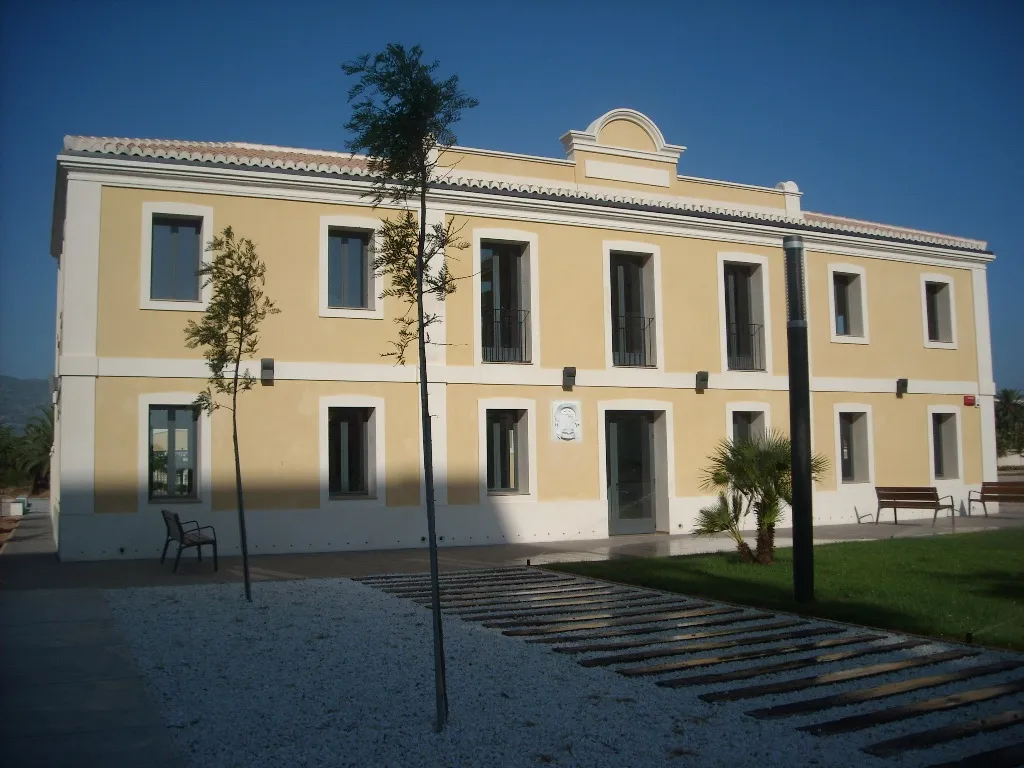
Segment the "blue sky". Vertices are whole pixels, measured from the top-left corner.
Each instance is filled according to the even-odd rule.
[[[6,0],[0,11],[0,374],[43,377],[52,371],[55,266],[48,252],[55,158],[65,133],[248,142],[344,150],[348,84],[338,65],[362,52],[376,51],[389,41],[420,44],[481,101],[458,128],[460,144],[560,157],[559,136],[616,106],[634,107],[653,118],[670,142],[688,146],[679,167],[684,174],[766,185],[788,178],[799,182],[807,209],[987,239],[998,257],[988,274],[997,385],[1024,388],[1024,260],[1020,225],[1024,222],[1024,44],[1024,3],[1015,2],[617,3],[348,3],[344,2],[152,3]]]

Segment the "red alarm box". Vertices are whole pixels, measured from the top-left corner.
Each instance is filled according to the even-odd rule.
[[[976,395],[964,395],[963,400],[964,406],[976,406]]]

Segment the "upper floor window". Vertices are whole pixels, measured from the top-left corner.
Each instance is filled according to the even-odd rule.
[[[508,362],[527,363],[531,361],[530,304],[526,276],[527,267],[523,244],[486,241],[481,241],[480,248],[481,355],[484,362]]]
[[[610,282],[612,349],[613,365],[618,366],[643,367],[656,366],[655,343],[655,323],[652,256],[644,254],[620,253],[612,251],[610,255]]]
[[[924,279],[924,306],[926,333],[926,342],[938,345],[950,345],[955,342],[952,294],[952,283],[946,280]]]
[[[171,500],[192,501],[198,499],[197,465],[197,413],[191,406],[175,405],[154,405],[149,407],[148,448],[148,495],[150,500],[165,501]]]
[[[727,369],[731,370],[748,371],[766,371],[765,337],[764,266],[757,263],[745,263],[725,261],[723,265],[723,280]]]
[[[868,329],[866,305],[866,279],[863,267],[845,265],[829,265],[830,287],[830,307],[832,311],[832,326],[831,330],[833,342],[868,343]]]
[[[369,309],[371,301],[371,288],[369,254],[370,232],[331,228],[328,233],[328,308],[346,308]]]
[[[153,215],[151,225],[150,280],[149,295],[151,300],[198,302],[200,297],[200,279],[198,274],[202,253],[202,218],[170,215]]]

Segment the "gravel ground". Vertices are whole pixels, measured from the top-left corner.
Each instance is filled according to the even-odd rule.
[[[696,698],[707,689],[664,690],[648,679],[628,679],[607,669],[579,667],[578,656],[552,653],[548,644],[533,644],[450,616],[445,621],[451,720],[444,734],[435,734],[430,613],[412,602],[348,580],[311,580],[255,584],[253,605],[245,604],[238,584],[109,591],[106,597],[182,753],[193,767],[242,768],[269,766],[613,766],[686,765],[917,766],[1010,742],[1006,734],[973,739],[945,748],[883,760],[858,753],[856,748],[888,737],[895,730],[823,739],[796,731],[795,725],[857,713],[864,705],[832,710],[824,717],[761,722],[743,714],[746,710],[811,697],[807,692],[713,706]],[[919,719],[918,730],[958,720],[957,712]],[[1010,708],[1005,698],[977,712]],[[880,663],[890,657],[880,654],[858,663]],[[903,696],[885,700],[884,707],[906,702]],[[812,696],[831,694],[833,688],[818,688]],[[915,652],[949,648],[935,643]],[[926,698],[947,692],[938,688],[928,690]],[[985,653],[986,662],[1004,656]]]

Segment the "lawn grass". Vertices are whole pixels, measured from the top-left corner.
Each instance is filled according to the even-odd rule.
[[[815,547],[815,603],[798,605],[792,598],[792,549],[777,549],[775,565],[765,566],[742,563],[734,553],[655,558],[619,558],[608,561],[554,564],[552,569],[668,591],[942,638],[964,641],[970,632],[975,643],[1024,650],[1024,528],[989,532],[821,545]]]

